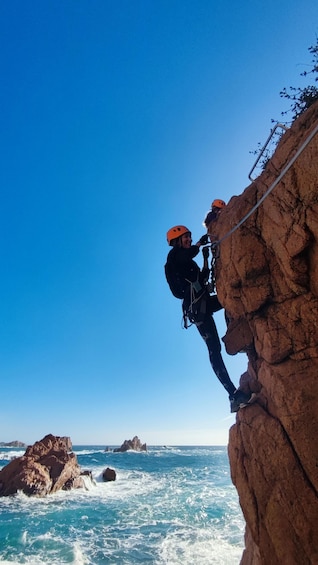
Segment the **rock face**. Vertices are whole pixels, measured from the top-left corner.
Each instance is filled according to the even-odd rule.
[[[121,447],[113,450],[115,452],[125,452],[129,450],[140,451],[147,451],[147,447],[145,442],[143,445],[138,437],[139,436],[134,436],[132,440],[125,440]]]
[[[70,438],[47,435],[40,441],[28,447],[24,455],[13,460],[0,471],[0,496],[6,496],[14,494],[21,490],[28,495],[34,495],[43,496],[57,491],[61,489],[66,490],[73,488],[78,488],[85,487],[83,476],[88,474],[86,472],[82,472],[77,462],[76,455],[71,452],[72,446]]]
[[[241,505],[246,521],[246,547],[240,565],[293,565],[318,563],[318,275],[318,132],[276,186],[247,220],[234,232],[219,243],[219,257],[216,262],[216,276],[218,296],[231,319],[224,341],[229,355],[244,351],[247,355],[247,371],[241,378],[242,388],[257,392],[255,403],[238,412],[235,425],[230,429],[229,452],[232,479],[238,491]],[[299,118],[283,136],[274,155],[263,173],[238,197],[233,197],[210,230],[218,240],[222,239],[259,201],[318,124],[318,103]]]

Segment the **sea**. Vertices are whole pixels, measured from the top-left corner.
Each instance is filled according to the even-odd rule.
[[[29,497],[20,492],[13,496],[0,498],[0,564],[60,565],[64,564],[81,565],[239,565],[244,547],[244,536],[245,524],[239,504],[237,493],[231,481],[227,447],[169,446],[150,446],[147,452],[130,451],[119,454],[104,446],[72,446],[82,470],[92,470],[94,485],[87,481],[85,489],[58,492],[43,498]],[[25,450],[0,446],[0,468],[4,467],[14,457],[21,456]],[[102,482],[102,471],[108,467],[116,471],[116,480],[112,482]]]

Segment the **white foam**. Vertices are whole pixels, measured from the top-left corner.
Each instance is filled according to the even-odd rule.
[[[75,565],[87,565],[90,563],[89,559],[85,556],[78,542],[74,542],[73,552],[74,558],[72,563]]]
[[[95,453],[106,453],[104,449],[86,449],[76,450],[76,448],[73,448],[73,452],[76,456],[81,455],[92,455]]]
[[[231,545],[211,528],[204,529],[200,528],[191,530],[189,527],[180,527],[168,533],[161,545],[159,552],[159,558],[158,565],[181,565],[192,565],[195,563],[202,565],[232,565],[239,562],[241,558],[243,550],[242,546],[236,546]]]
[[[31,543],[36,549],[36,554],[28,556],[24,555],[23,558],[23,563],[27,565],[61,565],[61,558],[58,554],[59,552],[54,549],[54,544],[59,544],[60,548],[67,547],[64,541],[60,537],[54,536],[50,533],[48,533],[37,536]],[[74,542],[68,552],[72,560],[67,559],[67,562],[73,565],[89,565],[91,562],[82,549],[80,542]],[[0,565],[21,565],[21,561],[9,560],[4,560],[0,558]],[[48,557],[48,549],[47,545],[50,541],[52,545],[51,555]],[[44,550],[42,550],[41,545],[46,542],[46,546]],[[44,556],[44,551],[45,553],[45,559]]]
[[[11,558],[10,561],[7,561],[7,559],[1,559],[0,557],[0,563],[3,565],[21,565],[21,561],[11,561]],[[27,563],[31,565],[44,565],[46,564],[43,564],[43,560],[42,562],[35,563],[35,561],[24,561],[24,563]]]
[[[0,451],[0,460],[6,460],[10,461],[15,458],[20,457],[25,454],[25,450],[21,451],[22,450],[16,451],[18,450],[11,450],[13,449],[6,451]]]
[[[224,449],[206,452],[210,459],[216,453],[216,465],[203,464],[198,470],[192,462],[181,458],[195,455],[196,448],[173,453],[170,449],[156,447],[151,454],[160,458],[150,465],[148,457],[139,465],[139,455],[132,458],[117,454],[115,468],[109,461],[109,466],[116,469],[116,481],[104,482],[101,475],[106,465],[101,462],[88,465],[94,477],[95,485],[85,476],[86,488],[58,492],[45,498],[29,497],[20,492],[17,496],[2,498],[1,505],[3,510],[20,514],[22,527],[20,535],[18,553],[12,554],[12,559],[23,558],[24,565],[58,565],[65,562],[75,565],[93,565],[104,562],[128,563],[136,557],[141,562],[151,562],[157,565],[232,565],[239,562],[242,554],[244,521],[239,508],[236,492],[229,484],[229,474],[224,465],[218,466],[219,455],[224,453]],[[0,565],[21,565],[12,561],[4,561],[0,560]],[[174,467],[169,466],[169,457],[173,457]],[[97,453],[95,449],[87,452],[92,454]],[[60,527],[67,523],[65,530]],[[205,450],[199,449],[199,455]],[[167,457],[167,464],[162,458]]]

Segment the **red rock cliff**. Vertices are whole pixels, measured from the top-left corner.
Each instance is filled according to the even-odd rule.
[[[91,473],[87,471],[82,472],[78,464],[76,455],[71,452],[72,444],[70,438],[55,436],[48,434],[43,439],[28,447],[24,455],[14,459],[2,469],[0,471],[0,496],[9,496],[21,491],[28,495],[44,496],[55,492],[61,489],[66,490],[73,488],[85,488],[84,474],[91,480]]]
[[[243,350],[247,353],[247,373],[241,377],[242,386],[257,392],[256,403],[238,412],[235,425],[230,430],[229,451],[232,479],[238,491],[241,505],[246,521],[246,547],[240,565],[298,565],[318,563],[318,305],[318,136],[317,132],[281,180],[256,210],[235,232],[220,243],[216,269],[218,296],[232,319],[224,340],[228,353],[235,354]],[[232,198],[213,229],[219,241],[251,210],[267,191],[318,124],[318,103],[300,117],[283,136],[274,155],[264,171],[240,196]]]

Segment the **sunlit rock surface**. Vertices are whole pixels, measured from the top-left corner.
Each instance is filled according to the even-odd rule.
[[[232,479],[237,488],[246,523],[246,548],[240,565],[317,564],[318,558],[318,333],[318,134],[316,134],[288,171],[253,214],[231,235],[223,240],[218,247],[219,256],[216,262],[217,289],[219,298],[231,320],[224,340],[228,353],[233,354],[243,351],[247,353],[247,371],[241,379],[242,387],[257,393],[255,403],[237,413],[236,424],[230,429],[229,450]],[[261,175],[239,196],[234,196],[209,231],[220,241],[259,201],[318,124],[318,104],[316,103],[284,134],[274,155]]]
[[[70,438],[66,437],[60,437],[49,434],[32,446],[28,447],[24,455],[13,460],[0,471],[0,496],[6,496],[14,494],[20,491],[28,495],[44,496],[57,491],[61,489],[66,490],[73,488],[85,488],[85,479],[87,472],[82,472],[78,464],[76,455],[71,452],[72,446]]]

